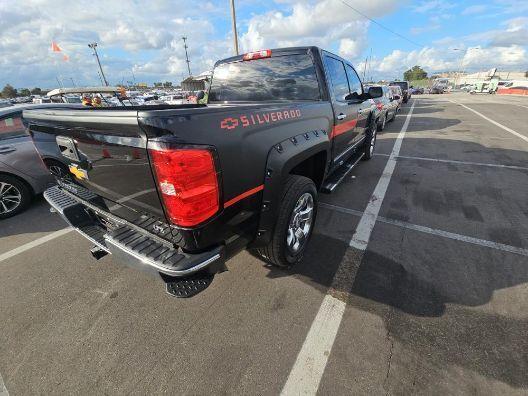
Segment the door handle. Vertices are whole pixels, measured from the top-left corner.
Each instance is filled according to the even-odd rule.
[[[338,120],[342,120],[346,118],[347,116],[346,114],[340,113],[337,117]]]
[[[4,147],[0,147],[0,154],[5,154],[16,151],[16,148],[12,146],[2,146]]]

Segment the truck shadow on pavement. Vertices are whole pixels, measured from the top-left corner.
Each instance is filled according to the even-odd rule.
[[[445,378],[447,368],[454,370],[459,366],[515,387],[528,387],[528,321],[522,307],[528,302],[528,268],[526,256],[495,250],[480,246],[404,230],[390,225],[377,223],[369,247],[356,269],[354,280],[348,287],[348,306],[376,315],[383,319],[389,337],[404,348],[408,360],[396,366],[395,370],[411,370],[406,376],[429,378]],[[406,159],[405,165],[398,165],[382,208],[382,215],[407,222],[411,213],[429,212],[422,202],[412,198],[430,190],[439,194],[438,204],[442,210],[433,210],[430,215],[471,224],[488,234],[488,240],[525,248],[524,232],[528,211],[524,198],[522,184],[528,176],[527,169],[503,169],[455,164],[444,164]],[[301,265],[288,270],[270,268],[269,277],[293,276],[326,294],[337,268],[351,249],[348,245],[360,217],[320,208],[314,234]],[[462,140],[419,138],[405,138],[401,154],[408,155],[406,146],[426,156],[446,157],[441,153],[449,153],[451,159],[521,166],[526,166],[526,151],[500,149]],[[350,206],[349,209],[360,209],[364,202],[346,198],[362,187],[374,188],[376,181],[366,178],[362,181],[346,182],[325,202]],[[468,204],[485,213],[494,208],[505,221],[467,214]],[[474,174],[480,175],[474,182],[465,182]],[[428,226],[427,220],[432,218],[423,215],[423,225]],[[366,163],[370,173],[376,163]],[[451,178],[457,178],[459,184],[449,184]],[[480,184],[481,180],[496,183],[492,185]],[[444,120],[434,120],[437,128]],[[514,223],[508,227],[509,219],[515,219]]]
[[[449,270],[450,263],[437,262],[436,270],[426,269],[430,276],[423,277],[424,270],[376,253],[367,251],[360,265],[354,281],[350,286],[347,306],[377,315],[383,319],[389,336],[417,356],[421,356],[429,370],[441,370],[451,365],[458,365],[517,387],[528,386],[527,372],[528,368],[528,340],[526,336],[528,320],[498,314],[489,310],[472,308],[488,303],[496,290],[528,282],[528,268],[521,258],[515,263],[493,262],[468,264],[467,269],[458,267],[456,275],[442,277],[437,274]],[[326,292],[343,257],[349,248],[346,242],[320,234],[314,234],[302,264],[286,271],[270,267],[269,277],[293,276],[311,285],[322,293]],[[421,372],[423,362],[414,360],[412,370]],[[475,273],[475,264],[483,268]]]

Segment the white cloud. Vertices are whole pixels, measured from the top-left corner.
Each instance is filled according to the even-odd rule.
[[[460,52],[441,47],[434,48],[428,47],[418,50],[407,52],[395,49],[392,53],[381,59],[374,59],[371,65],[369,75],[374,74],[382,78],[392,78],[399,75],[400,79],[403,72],[415,65],[419,65],[429,73],[443,71],[456,70],[460,67],[466,70],[486,70],[490,68],[495,67],[511,70],[522,68],[527,64],[527,52],[526,48],[516,45],[506,47],[470,48],[461,53]]]
[[[444,0],[430,0],[426,1],[422,1],[419,5],[413,7],[413,11],[419,13],[427,13],[432,11],[434,12],[445,11],[455,7],[455,4],[448,2]]]
[[[248,28],[241,38],[242,47],[244,51],[250,51],[265,48],[306,45],[318,45],[325,48],[331,48],[336,44],[341,54],[352,57],[358,56],[366,45],[366,35],[369,23],[366,19],[338,0],[304,1],[283,1],[291,6],[288,12],[275,11],[253,16],[248,22]],[[358,10],[374,18],[390,13],[397,7],[399,1],[393,0],[374,0],[362,3]]]
[[[477,4],[479,5],[474,5],[467,7],[463,10],[461,14],[464,15],[471,15],[480,14],[484,12],[488,9],[488,6],[484,4]]]
[[[192,0],[141,2],[130,0],[111,1],[99,0],[85,1],[56,0],[52,1],[28,0],[22,2],[15,0],[1,0],[0,5],[0,84],[11,83],[18,87],[34,86],[53,87],[57,85],[56,77],[61,76],[69,82],[71,76],[80,84],[95,84],[98,80],[97,67],[87,43],[97,41],[105,72],[111,83],[132,80],[133,69],[138,81],[151,81],[159,79],[181,80],[187,73],[181,36],[187,35],[193,71],[197,74],[210,67],[211,59],[224,57],[227,51],[224,32],[217,32],[210,20],[218,17],[219,11],[216,7],[218,0],[197,4]],[[70,62],[64,62],[61,55],[50,51],[51,40],[56,41],[70,58]]]

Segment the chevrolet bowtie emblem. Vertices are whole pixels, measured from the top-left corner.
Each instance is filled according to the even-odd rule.
[[[88,176],[86,171],[82,169],[78,168],[78,166],[76,165],[71,165],[69,166],[69,170],[77,179],[81,180],[85,180],[88,179]]]

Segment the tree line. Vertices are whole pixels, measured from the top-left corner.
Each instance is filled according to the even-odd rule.
[[[33,95],[41,95],[45,93],[41,88],[37,87],[31,89],[25,88],[18,90],[9,84],[6,84],[0,93],[0,96],[5,99],[7,99],[19,97],[23,97]]]
[[[405,81],[409,81],[422,80],[427,79],[427,72],[417,65],[415,65],[410,69],[404,72],[403,76]]]

